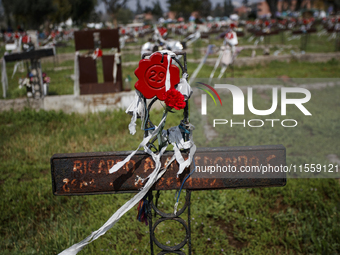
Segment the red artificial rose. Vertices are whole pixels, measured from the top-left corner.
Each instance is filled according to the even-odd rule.
[[[165,102],[166,105],[177,110],[179,110],[185,108],[186,104],[184,101],[185,99],[181,92],[173,88],[171,88],[171,89],[164,93],[163,92],[162,98]]]

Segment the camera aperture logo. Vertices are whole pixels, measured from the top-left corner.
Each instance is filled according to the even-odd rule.
[[[272,104],[270,108],[265,110],[259,110],[254,107],[253,100],[253,87],[247,87],[247,105],[250,112],[258,116],[266,116],[275,112],[278,107],[278,90],[281,89],[281,116],[287,116],[287,105],[294,105],[306,116],[310,116],[312,115],[303,104],[307,103],[311,99],[311,95],[310,91],[304,88],[294,87],[272,87]],[[213,128],[217,125],[230,125],[230,127],[236,126],[263,127],[266,123],[273,127],[279,123],[280,123],[282,127],[296,127],[298,124],[297,120],[293,119],[253,119],[247,120],[245,119],[241,122],[236,122],[230,119],[213,119]],[[216,84],[213,86],[200,82],[196,82],[205,86],[212,91],[216,95],[220,102],[221,106],[223,106],[220,96],[215,89],[226,89],[231,93],[233,100],[233,115],[245,115],[245,97],[243,91],[237,86],[229,84]],[[201,97],[201,115],[207,115],[207,99],[207,94],[211,97],[217,107],[216,101],[211,92],[206,89],[197,87],[208,94],[202,93]],[[289,98],[289,94],[298,94],[302,96],[302,98]]]

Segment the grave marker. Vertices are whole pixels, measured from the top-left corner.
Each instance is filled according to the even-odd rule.
[[[286,151],[283,145],[233,147],[201,148],[196,151],[196,147],[192,141],[191,132],[192,128],[188,120],[188,100],[191,88],[186,86],[186,53],[164,51],[156,53],[148,59],[143,59],[148,55],[144,54],[135,73],[139,80],[135,86],[139,92],[134,109],[134,114],[138,113],[138,104],[142,103],[144,109],[149,110],[158,97],[168,105],[159,126],[152,125],[149,113],[144,121],[144,139],[139,148],[143,143],[146,153],[141,151],[111,152],[99,152],[64,154],[55,154],[51,159],[53,195],[81,195],[108,194],[130,192],[139,192],[135,196],[119,209],[108,221],[103,227],[81,242],[69,248],[64,254],[75,254],[87,244],[106,232],[121,216],[132,205],[139,201],[146,203],[146,211],[150,233],[150,252],[154,255],[154,243],[163,250],[159,254],[175,253],[180,254],[186,254],[181,250],[184,245],[188,243],[188,254],[191,254],[190,204],[191,191],[198,190],[242,188],[284,186],[286,182],[285,172],[259,173],[240,173],[242,166],[285,166]],[[185,103],[179,108],[184,109],[183,119],[179,125],[164,131],[168,140],[167,144],[171,143],[182,150],[164,152],[166,146],[160,135],[169,106],[166,100],[169,93],[180,93],[187,96]],[[168,220],[177,221],[185,227],[186,233],[184,240],[175,246],[168,246],[160,243],[155,236],[155,230],[158,224]],[[157,207],[159,191],[166,190],[183,189],[187,190],[184,206],[177,210],[179,194],[173,214],[160,211]],[[215,173],[194,171],[201,166],[211,166],[216,164],[227,167],[232,167],[237,171],[225,173],[225,179]],[[185,78],[179,79],[178,67],[170,63],[174,59],[181,69]],[[179,217],[187,208],[188,222]],[[183,55],[184,65],[179,62],[176,55]],[[181,168],[189,159],[189,164],[180,174]],[[155,204],[154,205],[152,191],[157,191]],[[152,144],[156,141],[152,137],[158,138],[158,149]],[[172,91],[174,83],[178,83],[177,92]],[[154,99],[146,106],[146,98]],[[166,91],[165,95],[160,94],[158,89]],[[152,208],[160,218],[153,216]],[[143,196],[137,201],[136,197],[141,194]],[[151,75],[145,75],[149,73],[143,69],[149,70]],[[165,86],[169,85],[170,89],[166,90]],[[172,77],[167,76],[170,72]],[[172,109],[177,109],[175,105]],[[178,136],[174,141],[174,136]],[[176,157],[177,162],[173,162]],[[192,169],[193,165],[197,167]],[[156,221],[152,223],[155,217]],[[149,200],[145,200],[146,196]]]
[[[114,52],[100,56],[101,58],[103,69],[103,83],[98,83],[97,64],[97,59],[92,56],[94,55],[86,55],[82,56],[78,54],[76,56],[77,66],[79,70],[76,68],[75,72],[79,72],[79,85],[78,83],[80,95],[91,94],[98,94],[119,92],[123,90],[122,77],[122,68],[120,54],[119,36],[118,29],[101,29],[99,30],[78,31],[74,32],[75,42],[75,47],[76,51],[87,50],[93,51],[97,49],[103,50],[104,49],[114,49]],[[78,93],[77,88],[74,93]]]

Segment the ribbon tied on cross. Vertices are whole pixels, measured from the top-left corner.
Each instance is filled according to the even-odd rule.
[[[123,160],[114,165],[109,171],[109,174],[113,174],[121,169],[136,153],[141,148],[152,157],[155,166],[153,172],[147,176],[137,176],[136,185],[141,182],[145,184],[138,193],[113,214],[109,220],[99,229],[80,242],[63,251],[60,255],[75,255],[88,244],[106,233],[126,212],[139,203],[137,219],[147,224],[147,218],[145,215],[145,206],[148,202],[146,196],[149,191],[168,169],[169,165],[176,160],[179,165],[179,169],[177,173],[177,177],[182,174],[184,170],[190,166],[196,151],[196,147],[192,138],[192,132],[195,128],[189,123],[188,112],[188,101],[193,91],[187,81],[188,76],[186,68],[186,62],[182,65],[177,55],[171,51],[166,50],[152,53],[149,58],[140,60],[139,65],[135,71],[138,80],[135,85],[136,91],[134,100],[125,112],[132,115],[129,127],[130,134],[134,135],[136,132],[136,122],[137,118],[141,118],[142,123],[141,128],[144,132],[144,138],[135,151],[134,151]],[[158,100],[165,102],[163,117],[158,125],[154,125],[150,119],[150,112],[152,105]],[[166,119],[168,114],[175,110],[183,110],[183,118],[177,126],[164,130]],[[173,145],[174,153],[172,157],[162,166],[160,158],[170,144]],[[183,181],[174,205],[174,215],[177,215],[177,208],[181,190],[185,181],[193,173],[191,172]],[[184,159],[180,150],[184,150],[188,152],[188,158]],[[180,67],[182,70],[182,79],[180,76]],[[158,146],[154,143],[158,140]],[[174,60],[177,64],[172,64]]]

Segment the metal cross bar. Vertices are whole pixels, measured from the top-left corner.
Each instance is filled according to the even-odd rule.
[[[256,187],[284,186],[286,182],[285,172],[274,172],[263,175],[255,174],[247,173],[242,176],[238,173],[225,173],[221,176],[206,173],[200,176],[195,173],[188,178],[183,187],[187,191],[185,204],[178,212],[169,214],[162,211],[157,207],[158,198],[156,196],[156,206],[153,202],[152,190],[168,190],[179,189],[183,181],[188,175],[191,170],[187,169],[177,179],[178,163],[172,163],[161,179],[157,182],[147,196],[149,200],[147,216],[149,224],[151,254],[154,255],[154,243],[163,250],[157,254],[159,255],[170,253],[185,254],[181,249],[184,245],[188,244],[188,254],[191,254],[190,204],[190,195],[192,190],[222,189]],[[109,169],[118,162],[123,160],[131,152],[96,152],[88,153],[56,154],[51,157],[52,184],[54,195],[77,195],[106,194],[130,192],[138,192],[143,185],[138,179],[147,177],[154,170],[154,163],[150,156],[141,151],[136,153],[119,171],[113,174],[109,174]],[[244,166],[286,166],[286,152],[285,147],[281,145],[268,145],[266,146],[224,147],[216,148],[201,148],[197,150],[194,158],[195,166],[204,166],[218,164],[222,166],[233,166],[237,172]],[[169,220],[177,221],[184,226],[186,233],[184,240],[175,246],[168,246],[159,242],[155,235],[155,230],[160,223]],[[161,159],[162,167],[172,156],[172,152],[166,152]],[[186,209],[188,214],[188,220],[186,223],[180,216]],[[187,159],[187,153],[183,151],[182,156]],[[156,212],[152,217],[152,210]],[[157,219],[153,225],[153,218]],[[161,217],[156,218],[156,214]]]
[[[8,62],[16,61],[38,59],[46,57],[54,56],[55,54],[55,49],[53,48],[48,48],[46,49],[39,49],[27,52],[13,53],[6,55],[4,55],[4,59]]]
[[[132,152],[129,151],[121,152],[101,152],[58,154],[53,155],[51,159],[52,182],[53,192],[56,195],[75,195],[98,194],[106,194],[130,192],[137,192],[144,185],[135,179],[139,177],[145,178],[154,170],[154,163],[151,157],[147,154],[141,151],[137,152],[125,166],[120,170],[113,174],[109,174],[109,170],[113,165],[122,160]],[[224,147],[214,148],[200,148],[197,150],[194,158],[196,166],[203,166],[216,164],[236,167],[238,172],[241,166],[261,166],[259,165],[283,166],[286,164],[285,159],[286,156],[285,147],[281,145],[267,145],[261,146]],[[210,178],[197,178],[189,177],[183,187],[185,189],[197,190],[212,189],[220,189],[273,186],[284,186],[286,182],[285,173],[268,173],[261,178],[256,178],[262,176],[252,176],[248,173],[238,178],[240,172],[234,173],[226,173],[224,178]],[[170,190],[179,189],[182,182],[189,173],[190,169],[186,169],[181,176],[177,179],[178,163],[172,163],[164,175],[155,185],[153,190]],[[172,156],[173,152],[167,152],[161,157],[162,167]],[[183,157],[187,159],[187,153],[182,153]]]

